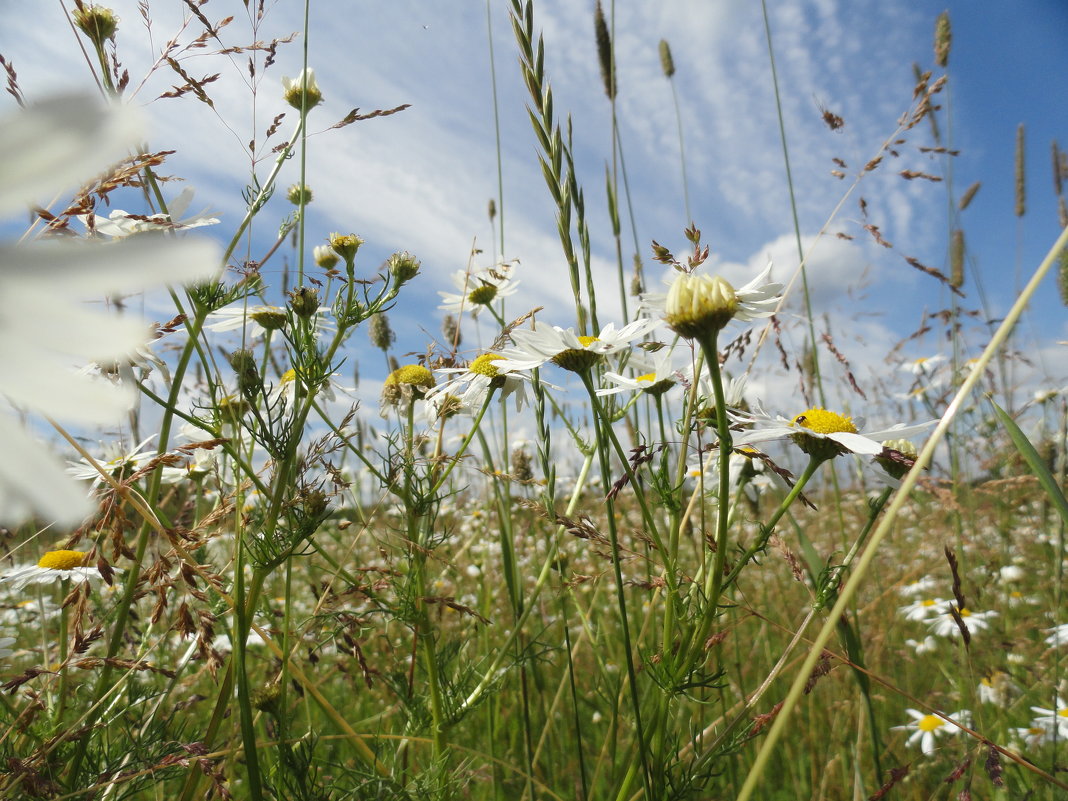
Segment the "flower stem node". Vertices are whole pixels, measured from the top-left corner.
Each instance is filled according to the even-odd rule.
[[[725,327],[735,315],[739,301],[731,284],[720,276],[695,275],[683,273],[677,276],[668,293],[665,308],[665,320],[672,329],[687,340],[713,334]]]
[[[808,429],[818,434],[825,435],[842,433],[857,434],[857,429],[851,418],[821,408],[815,407],[795,416],[791,421],[791,425],[796,428]],[[830,438],[817,437],[801,432],[792,436],[793,441],[807,454],[825,460],[851,451]]]
[[[83,32],[96,48],[102,48],[105,42],[114,38],[120,18],[110,8],[89,4],[84,4],[72,11],[75,25]]]
[[[294,80],[284,76],[282,80],[284,91],[283,97],[288,104],[294,108],[305,113],[321,102],[323,98],[314,76],[314,69],[304,69]]]

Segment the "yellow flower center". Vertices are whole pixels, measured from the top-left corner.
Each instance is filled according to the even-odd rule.
[[[496,296],[498,291],[497,287],[491,284],[484,284],[468,292],[468,298],[471,303],[478,305],[487,305],[493,301]]]
[[[250,314],[251,318],[266,330],[277,330],[283,328],[287,322],[287,317],[284,309],[276,307],[265,307],[254,311]]]
[[[652,383],[655,379],[655,373],[648,373],[637,377],[635,380],[642,383]]]
[[[392,372],[385,381],[386,386],[402,385],[406,384],[428,388],[432,388],[436,384],[431,371],[420,365],[405,365]]]
[[[937,716],[928,714],[918,721],[917,725],[919,729],[925,732],[933,732],[945,724],[945,721],[941,718]]]
[[[922,605],[928,607],[930,607],[936,605],[936,601],[932,599],[926,599],[922,601]]]
[[[577,338],[580,343],[584,348],[588,348],[592,343],[599,341],[598,337],[594,336],[578,336]]]
[[[491,378],[499,377],[499,370],[493,364],[493,362],[502,359],[501,355],[491,352],[480,355],[469,364],[468,369],[470,372],[479,374]]]
[[[966,608],[960,608],[959,613],[962,618],[971,616],[972,613]]]
[[[1057,715],[1060,717],[1068,718],[1068,707],[1057,710]]]
[[[42,556],[38,563],[38,567],[55,570],[70,570],[76,567],[81,567],[86,565],[88,557],[88,553],[72,550],[59,550],[48,552]]]
[[[857,433],[857,429],[850,418],[818,407],[814,407],[796,416],[791,421],[791,425],[803,427],[820,434],[843,433]]]

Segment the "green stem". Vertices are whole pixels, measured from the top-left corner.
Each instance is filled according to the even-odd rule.
[[[634,659],[622,572],[614,502],[612,498],[605,498],[606,518],[609,536],[616,589],[616,597],[621,623],[623,645],[627,667],[632,708],[634,717],[639,758],[642,767],[645,790],[648,798],[655,798],[652,770],[649,763],[641,714],[641,702]],[[607,436],[612,424],[601,414],[596,392],[588,369],[579,374],[586,388],[594,408],[597,432],[597,452],[601,469],[603,487],[607,489],[613,485]]]

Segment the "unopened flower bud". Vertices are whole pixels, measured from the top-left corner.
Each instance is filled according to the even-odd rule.
[[[420,262],[406,251],[404,252],[396,253],[389,257],[387,264],[389,270],[398,284],[403,284],[415,277],[418,273],[420,266]]]
[[[293,290],[289,293],[290,297],[289,306],[293,313],[305,319],[311,318],[317,311],[319,307],[319,300],[317,290],[313,288],[303,286]]]
[[[250,349],[239,349],[230,354],[229,360],[235,374],[239,391],[246,396],[256,393],[262,387],[254,354]]]
[[[326,270],[331,270],[336,266],[339,260],[338,255],[330,246],[324,245],[319,245],[314,248],[313,253],[314,259],[317,265]]]
[[[83,4],[72,12],[75,24],[97,48],[102,47],[105,41],[112,40],[116,32],[120,19],[112,10],[105,7],[87,4]]]
[[[305,185],[299,184],[294,184],[287,189],[287,198],[291,204],[298,206],[310,204],[313,199],[313,193],[311,189]]]

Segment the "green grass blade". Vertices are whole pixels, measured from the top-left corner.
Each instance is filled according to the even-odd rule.
[[[1063,521],[1068,525],[1068,502],[1053,476],[1034,447],[1023,432],[1011,417],[992,399],[988,399],[997,416],[1031,471],[1037,478],[1056,508]]]

